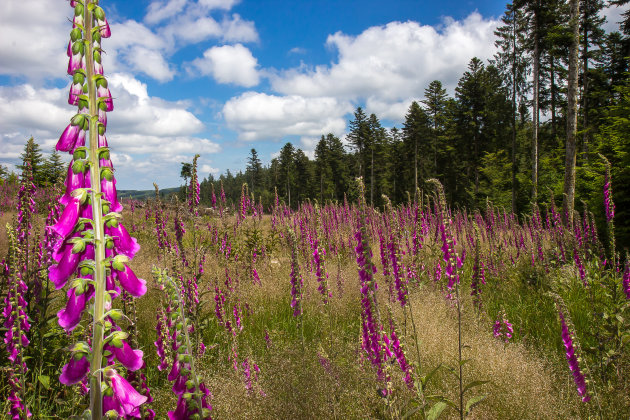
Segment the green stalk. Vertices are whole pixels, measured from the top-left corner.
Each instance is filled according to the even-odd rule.
[[[102,351],[104,335],[104,329],[103,320],[104,316],[105,284],[105,263],[104,228],[102,216],[102,198],[100,178],[100,163],[98,153],[98,108],[95,76],[94,69],[93,22],[92,1],[88,0],[84,7],[84,39],[86,50],[85,58],[89,105],[89,150],[91,191],[90,196],[92,206],[95,256],[94,277],[95,295],[94,300],[93,317],[92,356],[90,369],[91,373],[90,382],[90,407],[93,420],[100,420],[102,416],[102,396],[101,385]]]
[[[194,361],[194,351],[191,346],[191,343],[189,335],[189,329],[187,324],[187,320],[185,314],[184,306],[183,297],[180,291],[179,287],[173,289],[179,294],[179,309],[180,317],[182,321],[184,334],[185,335],[186,345],[190,359],[191,374],[195,388],[194,396],[198,405],[198,409],[203,419],[203,410],[202,401],[200,393],[199,383],[195,368]]]

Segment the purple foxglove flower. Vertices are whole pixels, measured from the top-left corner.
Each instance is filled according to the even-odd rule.
[[[50,280],[54,283],[57,290],[63,288],[66,284],[68,279],[76,270],[80,261],[86,259],[94,259],[94,246],[88,243],[84,252],[75,254],[72,253],[72,246],[64,246],[64,251],[57,265],[50,266],[49,273]]]
[[[622,281],[623,289],[626,296],[626,299],[630,300],[630,265],[627,261]]]
[[[72,197],[70,202],[65,208],[57,223],[50,228],[52,230],[58,234],[61,238],[65,238],[71,233],[72,233],[78,220],[80,207],[80,201],[77,197]]]
[[[69,164],[67,176],[65,182],[66,189],[64,195],[60,198],[59,203],[66,206],[71,203],[74,198],[72,197],[71,192],[79,188],[89,188],[89,176],[86,178],[85,174],[80,172],[76,174],[72,171],[72,167],[74,160]]]
[[[180,377],[180,368],[178,360],[174,360],[172,367],[167,377],[168,381],[174,381],[179,375]]]
[[[103,20],[97,20],[97,23],[100,29],[100,33],[102,38],[107,38],[111,36],[111,31],[107,20],[106,18]]]
[[[84,22],[83,16],[82,14],[78,15],[75,14],[74,18],[73,19],[73,28],[79,27],[83,26]]]
[[[73,54],[72,51],[72,40],[69,40],[67,50],[67,57],[70,58],[71,58]]]
[[[94,73],[98,75],[103,75],[103,68],[102,63],[100,63],[96,61],[94,61]]]
[[[107,371],[106,375],[110,380],[113,393],[112,399],[115,404],[114,410],[121,416],[132,416],[139,417],[139,412],[138,408],[147,401],[147,397],[142,395],[123,377],[118,374],[113,368]]]
[[[122,343],[123,345],[120,349],[112,345],[106,345],[105,348],[110,351],[115,358],[126,368],[131,371],[135,371],[141,368],[144,364],[143,359],[143,350],[133,350],[127,342],[123,340]]]
[[[59,139],[56,145],[56,150],[61,151],[68,152],[74,149],[76,144],[79,137],[80,132],[84,130],[78,125],[73,125],[71,122],[66,128]],[[85,132],[82,137],[85,138]]]
[[[98,119],[100,123],[107,127],[107,115],[106,111],[99,109],[98,114]],[[102,146],[98,145],[100,146],[98,147],[104,147]],[[106,144],[105,145],[106,147]]]
[[[82,294],[77,296],[75,287],[68,290],[68,301],[65,308],[61,309],[57,314],[59,325],[68,332],[72,331],[77,326],[81,320],[82,315],[88,301],[90,300],[94,293],[94,288],[90,285],[88,289]]]
[[[141,297],[146,293],[147,289],[145,280],[137,278],[134,272],[126,265],[124,271],[113,270],[115,271],[115,275],[123,289],[127,291],[130,294],[135,297]]]
[[[90,364],[88,360],[85,356],[78,360],[76,360],[74,354],[70,360],[62,369],[62,373],[59,378],[60,382],[65,385],[73,385],[81,381],[89,371]]]
[[[185,420],[189,419],[187,407],[186,400],[180,396],[177,403],[176,410],[174,411],[170,411],[167,413],[169,420]]]
[[[113,103],[112,97],[109,88],[102,87],[98,87],[97,93],[98,97],[99,98],[103,98],[103,101],[106,105],[106,111],[109,112],[113,111],[114,108]]]
[[[116,182],[115,178],[112,178],[112,181],[108,181],[105,177],[101,181],[101,191],[102,189],[104,199],[110,202],[110,211],[115,212],[122,212],[122,205],[118,202],[116,188],[115,189]]]
[[[68,65],[67,72],[70,76],[74,75],[75,71],[79,69],[85,69],[84,61],[83,59],[83,55],[79,53],[80,54],[75,54],[70,57],[69,60]]]
[[[83,88],[81,84],[72,84],[69,93],[68,104],[73,105],[78,105],[79,97],[83,92],[82,88]]]
[[[133,258],[140,248],[140,246],[135,238],[131,237],[126,229],[123,225],[119,223],[117,227],[105,227],[105,233],[111,236],[113,239],[116,250],[119,254],[122,254],[130,258]]]
[[[104,135],[99,134],[98,139],[98,143],[99,147],[108,147],[108,143],[105,135],[103,134]],[[105,117],[105,121],[106,123],[106,119]],[[107,165],[110,166],[111,168],[111,165]],[[100,116],[99,119],[100,121]]]

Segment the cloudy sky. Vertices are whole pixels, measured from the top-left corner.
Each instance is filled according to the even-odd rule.
[[[406,0],[321,0],[313,1],[263,0],[101,0],[112,30],[112,37],[103,41],[103,63],[116,109],[108,115],[108,133],[119,189],[150,189],[155,181],[163,188],[178,186],[181,163],[200,153],[200,176],[243,170],[250,148],[255,148],[266,165],[287,140],[309,153],[322,133],[345,134],[354,109],[361,105],[370,113],[375,113],[387,126],[400,125],[411,101],[422,99],[424,89],[432,80],[439,79],[451,93],[473,55],[485,60],[494,55],[494,31],[505,8],[505,0],[452,0],[430,1]],[[45,152],[50,152],[76,109],[67,104],[69,81],[66,52],[72,11],[67,0],[0,0],[0,163],[13,168],[28,137],[33,136]],[[620,10],[607,9],[608,29],[615,29]]]

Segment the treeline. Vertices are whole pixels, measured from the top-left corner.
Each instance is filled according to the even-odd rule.
[[[627,12],[620,32],[605,33],[600,12],[606,4],[601,0],[544,0],[522,0],[508,4],[497,34],[498,53],[487,64],[473,57],[457,84],[454,97],[448,96],[439,79],[426,86],[423,99],[410,104],[402,127],[384,128],[376,114],[367,115],[362,108],[356,108],[345,143],[333,134],[323,134],[315,149],[314,159],[309,159],[302,150],[288,142],[268,166],[262,166],[255,149],[251,150],[245,172],[223,174],[217,179],[211,176],[202,183],[202,200],[209,202],[212,182],[218,195],[220,180],[229,199],[237,203],[244,182],[267,207],[272,203],[275,188],[281,200],[293,207],[305,199],[325,200],[355,199],[353,179],[362,175],[370,203],[378,207],[383,204],[382,195],[386,194],[394,203],[404,202],[431,177],[442,181],[451,205],[485,209],[487,200],[518,213],[529,211],[532,204],[549,205],[553,196],[557,204],[564,200],[567,138],[575,142],[575,210],[583,211],[586,202],[603,223],[602,187],[604,170],[600,153],[612,162],[613,191],[617,207],[618,232],[623,243],[630,244],[630,160],[630,87],[628,80],[630,45],[630,26]],[[570,62],[573,49],[577,89],[573,97],[577,114],[570,116]],[[577,16],[578,26],[572,26],[571,13]],[[577,127],[568,127],[571,119],[577,119]],[[623,0],[609,3],[623,5],[629,1]]]

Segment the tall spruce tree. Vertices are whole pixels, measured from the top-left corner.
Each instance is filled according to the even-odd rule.
[[[33,176],[33,181],[36,186],[42,186],[46,184],[46,175],[44,169],[44,160],[42,154],[40,145],[35,142],[33,137],[30,137],[24,147],[24,150],[20,157],[22,164],[17,166],[20,172],[24,171],[27,161],[30,162]]]
[[[511,153],[512,167],[511,190],[511,205],[513,213],[517,212],[517,153],[517,119],[518,111],[517,107],[523,97],[526,87],[526,71],[528,63],[527,58],[523,53],[524,35],[523,27],[525,23],[523,11],[508,2],[502,21],[503,25],[494,32],[497,37],[494,45],[499,49],[491,62],[496,66],[503,78],[505,86],[509,89],[510,94],[511,128]]]
[[[63,181],[65,173],[65,165],[60,154],[54,148],[51,154],[46,160],[43,165],[43,170],[45,174],[46,182],[50,185],[54,185],[61,181]]]
[[[414,100],[408,109],[403,126],[403,146],[405,153],[409,160],[408,168],[405,172],[405,188],[413,188],[415,192],[419,185],[419,179],[429,179],[434,172],[433,168],[429,168],[430,145],[429,141],[430,137],[429,118],[427,114],[421,106]]]
[[[287,204],[291,207],[291,191],[294,185],[295,173],[294,167],[295,153],[295,149],[289,141],[281,148],[279,159],[279,190],[285,192],[284,196],[287,200]]]
[[[425,108],[428,119],[428,125],[430,128],[430,135],[432,144],[433,162],[433,168],[434,176],[438,177],[438,147],[440,139],[444,131],[446,115],[446,106],[447,94],[440,81],[434,79],[424,91],[425,98],[422,102]]]
[[[349,132],[347,138],[351,146],[354,150],[356,159],[357,175],[363,177],[365,182],[367,165],[370,155],[371,140],[370,133],[370,127],[368,117],[360,106],[358,107],[354,114],[354,119],[349,122]]]
[[[261,186],[262,165],[257,152],[253,147],[250,151],[250,155],[248,158],[248,163],[246,169],[246,175],[248,178],[250,185],[250,191],[254,193],[256,192],[256,188]]]

